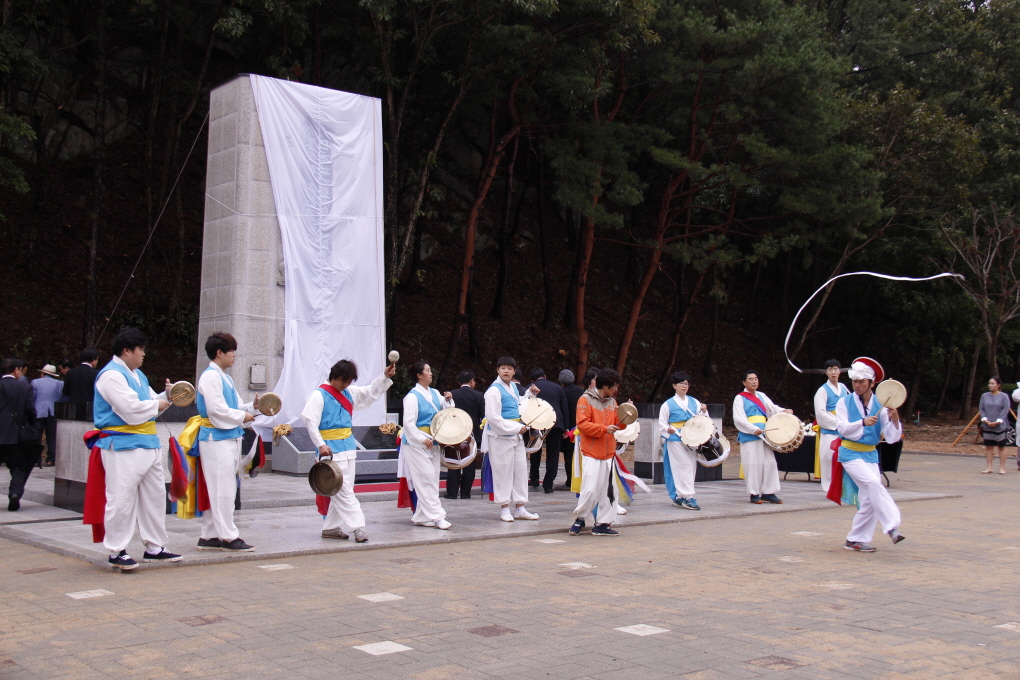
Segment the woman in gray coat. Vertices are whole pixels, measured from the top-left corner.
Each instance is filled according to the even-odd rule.
[[[989,392],[982,394],[979,405],[980,413],[980,424],[986,450],[987,468],[981,473],[988,474],[993,472],[992,466],[996,448],[998,448],[1000,463],[999,474],[1006,474],[1005,466],[1006,456],[1006,434],[1009,424],[1008,417],[1010,409],[1010,400],[1008,396],[1000,391],[1001,383],[997,376],[993,376],[988,383]]]

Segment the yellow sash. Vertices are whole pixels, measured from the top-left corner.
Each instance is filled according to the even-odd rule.
[[[757,415],[753,415],[746,418],[751,424],[764,424],[767,422],[767,418],[765,416]]]
[[[349,438],[352,434],[352,428],[335,428],[331,429],[318,430],[325,441],[336,440],[343,440]]]
[[[177,440],[181,447],[183,452],[186,453],[193,447],[199,433],[201,427],[211,428],[215,427],[209,419],[196,415],[189,419]]]
[[[128,434],[157,435],[156,423],[152,420],[138,425],[131,425],[109,426],[100,429],[107,431],[113,431]]]
[[[686,421],[672,422],[668,424],[675,429],[679,429],[688,421],[684,420]]]
[[[844,439],[841,442],[841,446],[855,452],[869,452],[877,449],[875,445],[868,445],[850,441]]]
[[[417,429],[427,434],[431,435],[431,430],[430,426],[417,426]]]
[[[821,479],[820,442],[821,437],[820,426],[816,425],[812,425],[812,430],[815,434],[815,457],[814,474],[815,478]]]

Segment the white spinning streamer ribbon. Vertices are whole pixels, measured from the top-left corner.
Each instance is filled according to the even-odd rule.
[[[800,315],[812,300],[830,284],[840,278],[859,275],[866,275],[888,280],[896,281],[919,282],[932,280],[940,278],[949,277],[964,279],[964,275],[949,272],[927,277],[918,278],[894,276],[865,271],[860,271],[841,274],[831,278],[815,291],[800,308],[792,321],[784,342],[784,350],[788,363],[799,373],[806,373],[791,361],[788,351],[788,343]]]

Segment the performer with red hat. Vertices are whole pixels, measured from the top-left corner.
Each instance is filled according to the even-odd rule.
[[[841,437],[833,465],[833,477],[828,497],[836,501],[855,504],[858,508],[844,549],[862,552],[875,552],[875,548],[871,543],[876,523],[881,522],[885,532],[895,544],[906,538],[898,531],[901,521],[899,509],[882,483],[877,445],[883,436],[888,443],[898,442],[902,435],[902,426],[896,409],[882,406],[874,396],[873,386],[884,379],[884,370],[878,362],[868,357],[855,358],[849,371],[854,392],[840,399],[836,406],[836,428]]]

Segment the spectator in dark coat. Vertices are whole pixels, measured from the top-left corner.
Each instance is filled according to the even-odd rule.
[[[547,380],[544,368],[534,368],[531,372],[532,383],[540,390],[538,397],[551,404],[556,414],[556,421],[553,428],[549,432],[545,440],[546,464],[546,471],[541,483],[545,493],[554,493],[554,483],[558,469],[566,421],[566,414],[568,407],[566,395],[562,387],[557,383]],[[541,449],[531,454],[530,477],[532,487],[537,487],[539,483],[539,472],[542,453]]]
[[[63,389],[63,394],[68,397],[68,401],[82,403],[93,403],[95,384],[98,374],[97,366],[99,355],[98,351],[90,348],[82,350],[79,355],[79,365],[66,373]]]
[[[0,459],[5,461],[11,475],[8,511],[16,511],[20,509],[20,500],[24,493],[25,484],[42,450],[38,440],[25,442],[21,441],[21,431],[23,424],[36,425],[36,419],[34,391],[29,383],[20,381],[25,371],[25,363],[21,359],[7,358],[0,363],[0,451]]]
[[[476,390],[476,383],[474,371],[464,370],[458,374],[459,387],[451,392],[456,407],[468,413],[472,420],[474,437],[478,445],[481,441],[481,421],[484,417],[484,400],[483,393]],[[461,470],[447,470],[446,497],[448,499],[455,499],[459,496],[462,500],[471,498],[471,492],[476,476],[476,469],[480,464],[482,454],[478,453],[475,463]]]
[[[566,405],[564,439],[562,446],[564,464],[567,480],[566,484],[557,489],[569,492],[572,466],[573,444],[569,439],[569,433],[573,431],[576,426],[576,410],[577,402],[584,392],[584,388],[575,383],[575,377],[572,371],[565,369],[559,373],[558,382],[562,385],[566,399]]]

